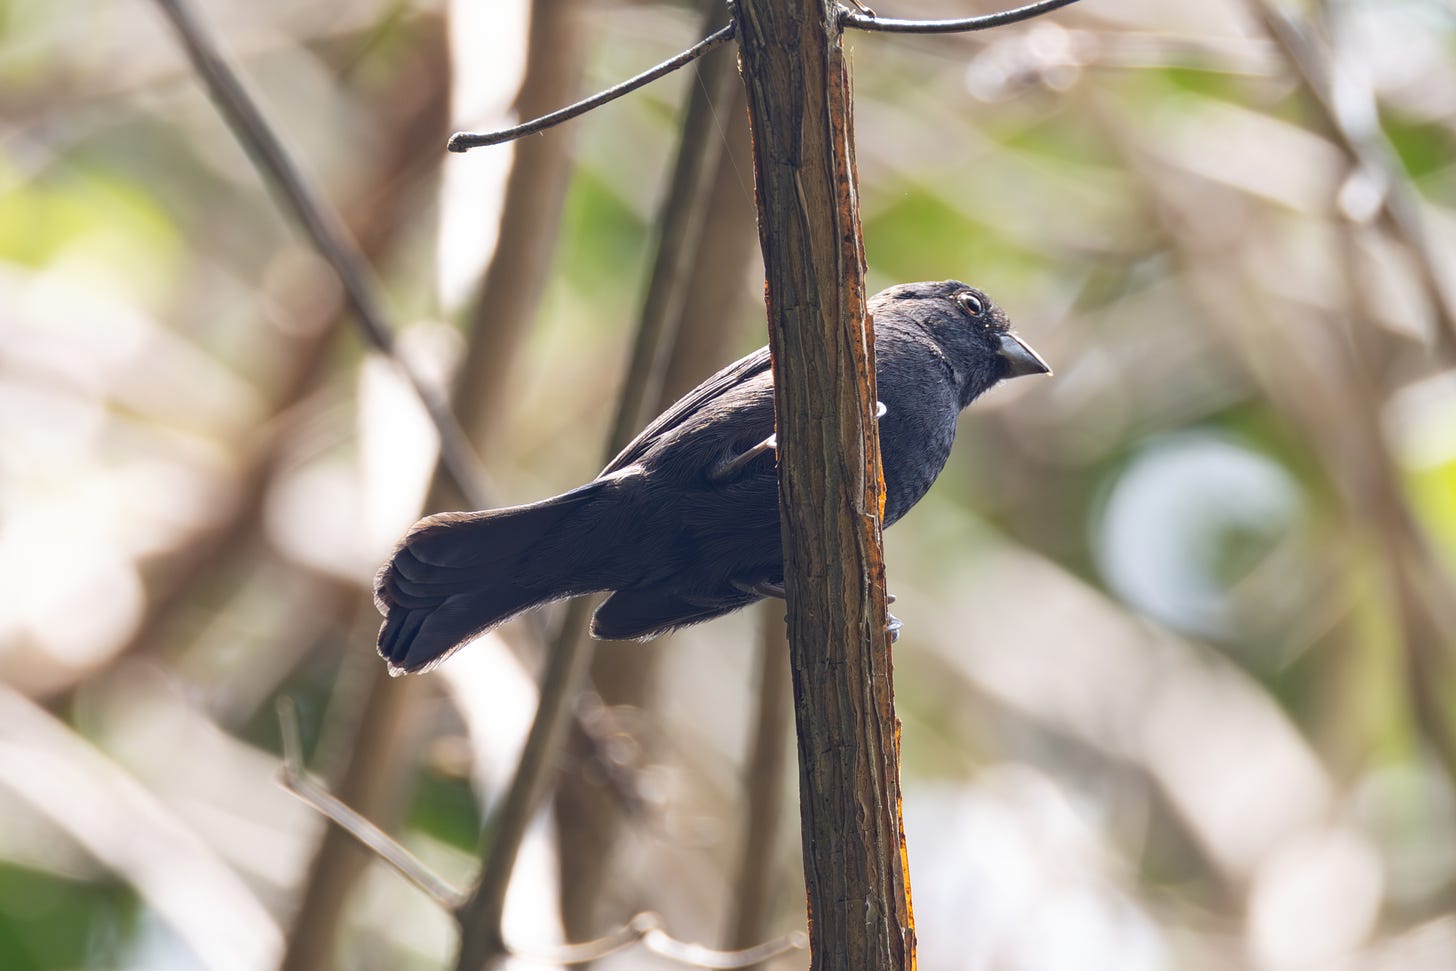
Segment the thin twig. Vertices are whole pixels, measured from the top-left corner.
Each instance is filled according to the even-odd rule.
[[[352,836],[447,910],[453,910],[466,896],[432,872],[427,866],[367,818],[350,807],[306,773],[303,760],[297,708],[291,697],[281,696],[276,700],[283,754],[283,762],[279,775],[280,784]]]
[[[854,12],[841,7],[840,24],[844,27],[868,31],[907,33],[946,33],[976,31],[998,27],[1027,20],[1069,5],[1078,0],[1039,0],[1021,7],[991,14],[952,20],[905,20],[885,18]]]
[[[788,734],[792,705],[792,690],[786,631],[781,604],[769,603],[759,606],[759,622],[757,710],[745,771],[744,788],[747,794],[733,895],[729,907],[730,920],[726,945],[740,947],[762,938],[771,921],[773,880],[778,859],[776,833],[780,822],[784,797]]]
[[[452,135],[447,144],[448,151],[462,153],[472,148],[500,144],[542,131],[617,99],[699,58],[732,38],[736,31],[736,23],[730,23],[687,50],[626,81],[579,102],[509,129],[485,133],[459,132]]]
[[[304,768],[297,707],[292,698],[283,695],[277,702],[283,761],[279,776],[282,785],[358,840],[446,910],[454,910],[464,897],[393,839],[314,780]],[[548,965],[574,965],[591,963],[639,943],[651,952],[684,965],[715,969],[744,969],[807,946],[807,936],[801,931],[742,950],[719,950],[676,939],[661,929],[661,917],[654,912],[642,912],[614,931],[589,941],[530,951],[507,947],[503,951],[511,957]]]
[[[543,671],[537,711],[513,779],[484,851],[480,883],[457,915],[463,933],[457,967],[475,969],[493,951],[503,947],[500,925],[505,893],[525,829],[538,810],[549,781],[549,771],[560,757],[563,730],[587,673],[591,652],[584,633],[593,600],[579,597],[567,607]],[[693,241],[702,220],[711,170],[720,143],[712,137],[709,113],[712,106],[692,90],[670,188],[657,231],[657,253],[602,461],[610,462],[660,404],[654,392],[661,387],[674,327],[679,324]],[[733,34],[731,26],[711,36],[726,39]]]
[[[1349,159],[1380,186],[1382,211],[1412,254],[1441,326],[1437,333],[1438,344],[1448,355],[1456,351],[1456,288],[1444,270],[1445,261],[1432,238],[1419,196],[1409,185],[1408,176],[1397,152],[1380,126],[1374,90],[1340,67],[1337,58],[1311,41],[1306,28],[1267,0],[1248,0],[1254,14],[1260,18],[1302,80],[1334,141],[1341,147]]]
[[[648,932],[643,938],[643,946],[658,955],[688,966],[713,969],[734,969],[751,968],[793,951],[808,948],[808,937],[803,931],[797,931],[776,940],[745,949],[733,951],[722,951],[679,941],[659,929]]]
[[[483,475],[467,438],[451,413],[444,394],[398,354],[394,346],[394,334],[383,310],[383,303],[363,257],[334,208],[298,168],[186,0],[154,0],[178,34],[189,59],[232,132],[286,208],[294,215],[317,250],[337,275],[367,341],[395,364],[420,399],[439,435],[442,460],[463,493],[477,507],[486,506]]]

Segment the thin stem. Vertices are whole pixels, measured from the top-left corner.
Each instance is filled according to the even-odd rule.
[[[535,815],[550,782],[550,771],[560,757],[565,726],[587,675],[592,652],[584,634],[595,601],[578,597],[567,606],[543,672],[537,711],[513,779],[486,846],[479,884],[457,914],[462,936],[457,968],[478,968],[486,958],[504,949],[500,925],[506,890],[526,828]],[[657,232],[657,256],[602,460],[609,463],[656,409],[656,390],[662,386],[667,354],[685,295],[691,241],[702,218],[711,163],[718,145],[709,131],[708,104],[699,104],[693,90],[671,185]],[[701,54],[732,36],[731,24],[694,49]]]
[[[1078,0],[1040,0],[1018,8],[974,17],[950,20],[898,20],[857,13],[841,8],[840,24],[844,27],[870,31],[905,33],[946,33],[976,31],[998,27],[1027,20],[1069,5]]]
[[[316,248],[338,277],[366,340],[395,364],[423,404],[440,437],[441,459],[465,496],[477,507],[486,506],[483,475],[468,440],[450,411],[444,394],[398,355],[379,292],[367,268],[367,262],[345,228],[340,216],[296,165],[261,112],[185,0],[155,0],[177,33],[188,57],[227,124],[281,203],[292,213]]]
[[[574,965],[590,963],[638,944],[658,955],[687,966],[714,969],[750,968],[772,958],[807,947],[807,936],[800,931],[741,950],[719,950],[679,940],[662,929],[660,915],[643,911],[614,931],[594,939],[536,951],[524,951],[502,945],[502,954],[544,965]],[[459,906],[462,896],[394,840],[308,775],[304,766],[297,708],[292,698],[282,696],[277,703],[283,758],[280,780],[286,788],[350,834],[448,911]]]
[[[422,862],[368,819],[350,807],[307,774],[303,761],[297,706],[291,698],[284,696],[276,701],[284,760],[279,778],[282,785],[346,832],[447,910],[458,906],[464,895],[441,879]]]
[[[1412,254],[1423,285],[1432,301],[1440,326],[1437,335],[1438,346],[1447,357],[1456,352],[1456,288],[1444,270],[1445,262],[1428,228],[1425,211],[1393,146],[1380,126],[1374,91],[1350,72],[1341,70],[1338,59],[1312,41],[1305,27],[1267,0],[1249,0],[1252,12],[1260,18],[1313,97],[1312,102],[1322,115],[1328,133],[1355,165],[1363,169],[1383,188],[1381,203],[1383,213]]]
[[[556,111],[509,129],[485,133],[458,132],[452,135],[447,144],[448,151],[462,153],[472,148],[504,143],[537,133],[578,116],[627,94],[699,58],[732,38],[736,31],[736,24],[730,23],[687,50],[628,80],[588,98]]]

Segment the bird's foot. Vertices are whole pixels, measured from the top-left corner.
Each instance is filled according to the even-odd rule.
[[[897,642],[900,630],[904,627],[903,621],[892,614],[887,613],[887,620],[886,631],[889,633],[892,644]]]

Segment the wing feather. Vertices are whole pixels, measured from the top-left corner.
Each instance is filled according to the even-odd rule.
[[[607,465],[602,474],[611,473],[639,461],[664,436],[688,422],[711,403],[730,398],[743,398],[745,404],[764,395],[766,388],[770,402],[772,397],[769,348],[763,347],[722,369],[679,400],[654,420]],[[768,431],[764,435],[772,431],[772,411],[770,403]]]

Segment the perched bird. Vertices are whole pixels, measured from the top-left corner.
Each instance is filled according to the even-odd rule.
[[[590,633],[600,639],[643,639],[725,614],[767,596],[782,596],[783,571],[774,447],[774,397],[769,352],[764,347],[718,372],[659,416],[589,484],[542,502],[496,510],[442,513],[423,519],[403,538],[375,580],[375,602],[384,617],[377,646],[394,674],[427,670],[475,636],[532,607],[590,592],[612,591],[594,614]],[[1051,371],[1042,358],[1010,330],[1009,318],[980,291],[957,281],[904,284],[887,289],[867,301],[874,321],[881,453],[886,492],[884,525],[895,523],[925,494],[949,458],[959,412],[1002,379]]]

